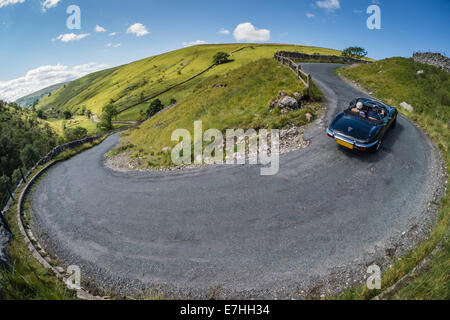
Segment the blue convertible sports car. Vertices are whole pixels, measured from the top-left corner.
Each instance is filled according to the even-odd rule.
[[[377,151],[380,147],[382,140],[389,128],[394,128],[396,124],[398,113],[397,109],[391,107],[379,101],[367,98],[359,98],[352,101],[347,109],[343,112],[339,113],[334,119],[327,130],[327,135],[332,138],[340,145],[352,150],[369,151]]]

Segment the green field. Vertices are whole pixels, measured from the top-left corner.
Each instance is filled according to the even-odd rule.
[[[355,80],[365,88],[373,92],[373,96],[398,108],[405,115],[420,126],[432,139],[440,150],[446,162],[448,175],[450,166],[450,74],[431,66],[417,63],[411,59],[401,58],[391,58],[372,64],[349,67],[338,70],[338,73],[346,78]],[[400,299],[450,299],[450,280],[449,255],[450,241],[449,237],[450,203],[450,190],[449,185],[442,201],[438,222],[428,241],[424,242],[413,250],[401,260],[397,260],[392,268],[383,274],[382,283],[383,289],[392,285],[413,269],[420,262],[434,250],[437,244],[441,243],[425,273],[418,275],[416,279],[400,290],[396,292],[393,298]],[[370,291],[365,287],[359,287],[345,292],[341,298],[369,299],[377,292]],[[402,101],[413,105],[414,111],[410,113],[398,106]],[[423,69],[423,73],[417,72]]]
[[[224,44],[220,45],[204,45],[185,48],[138,61],[125,65],[91,74],[68,84],[63,88],[56,91],[49,97],[44,98],[40,101],[40,105],[62,110],[69,110],[74,113],[84,106],[96,114],[100,114],[103,106],[111,102],[121,109],[140,102],[141,96],[147,97],[164,90],[174,85],[182,82],[201,72],[211,65],[214,54],[220,51],[231,53],[237,50],[231,57],[232,62],[214,68],[196,79],[161,96],[163,102],[166,106],[171,98],[180,100],[190,94],[198,83],[203,81],[204,77],[220,76],[262,58],[271,58],[276,51],[285,50],[297,51],[307,53],[315,53],[341,55],[340,51],[329,49],[290,45],[261,45]],[[150,103],[146,102],[120,115],[119,119],[135,120],[140,116],[140,111],[146,109]]]

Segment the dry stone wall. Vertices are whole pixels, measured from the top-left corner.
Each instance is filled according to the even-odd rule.
[[[413,60],[419,63],[431,65],[437,67],[442,70],[446,71],[450,73],[450,58],[447,57],[439,53],[437,53],[427,52],[423,53],[418,52],[413,54]]]
[[[303,53],[297,52],[293,52],[281,51],[276,53],[277,55],[295,60],[316,61],[330,62],[339,63],[351,64],[360,63],[372,63],[369,61],[342,56],[325,55],[321,55],[315,54],[311,55]]]

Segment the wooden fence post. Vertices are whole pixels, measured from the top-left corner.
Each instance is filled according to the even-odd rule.
[[[312,95],[312,79],[311,74],[308,74],[307,82],[308,86],[308,94],[310,98]]]

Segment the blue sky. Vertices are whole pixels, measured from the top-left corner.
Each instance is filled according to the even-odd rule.
[[[447,15],[450,10],[450,0],[415,1],[393,0],[359,0],[233,1],[198,0],[192,1],[104,0],[0,0],[0,99],[13,100],[19,96],[63,80],[70,80],[96,70],[126,63],[157,54],[180,48],[196,41],[211,43],[243,42],[259,40],[263,42],[300,44],[341,49],[356,44],[367,49],[371,58],[379,59],[394,56],[410,57],[414,51],[430,50],[450,54],[450,45],[448,34],[450,23]],[[371,4],[377,4],[381,10],[381,30],[369,30],[365,24],[369,15],[365,12]],[[78,5],[81,10],[81,30],[69,30],[65,24],[69,15],[65,12],[69,5]],[[240,27],[239,38],[234,33],[235,29],[242,23],[249,23]],[[95,32],[95,26],[103,28],[105,32]],[[221,29],[229,31],[220,33]]]

